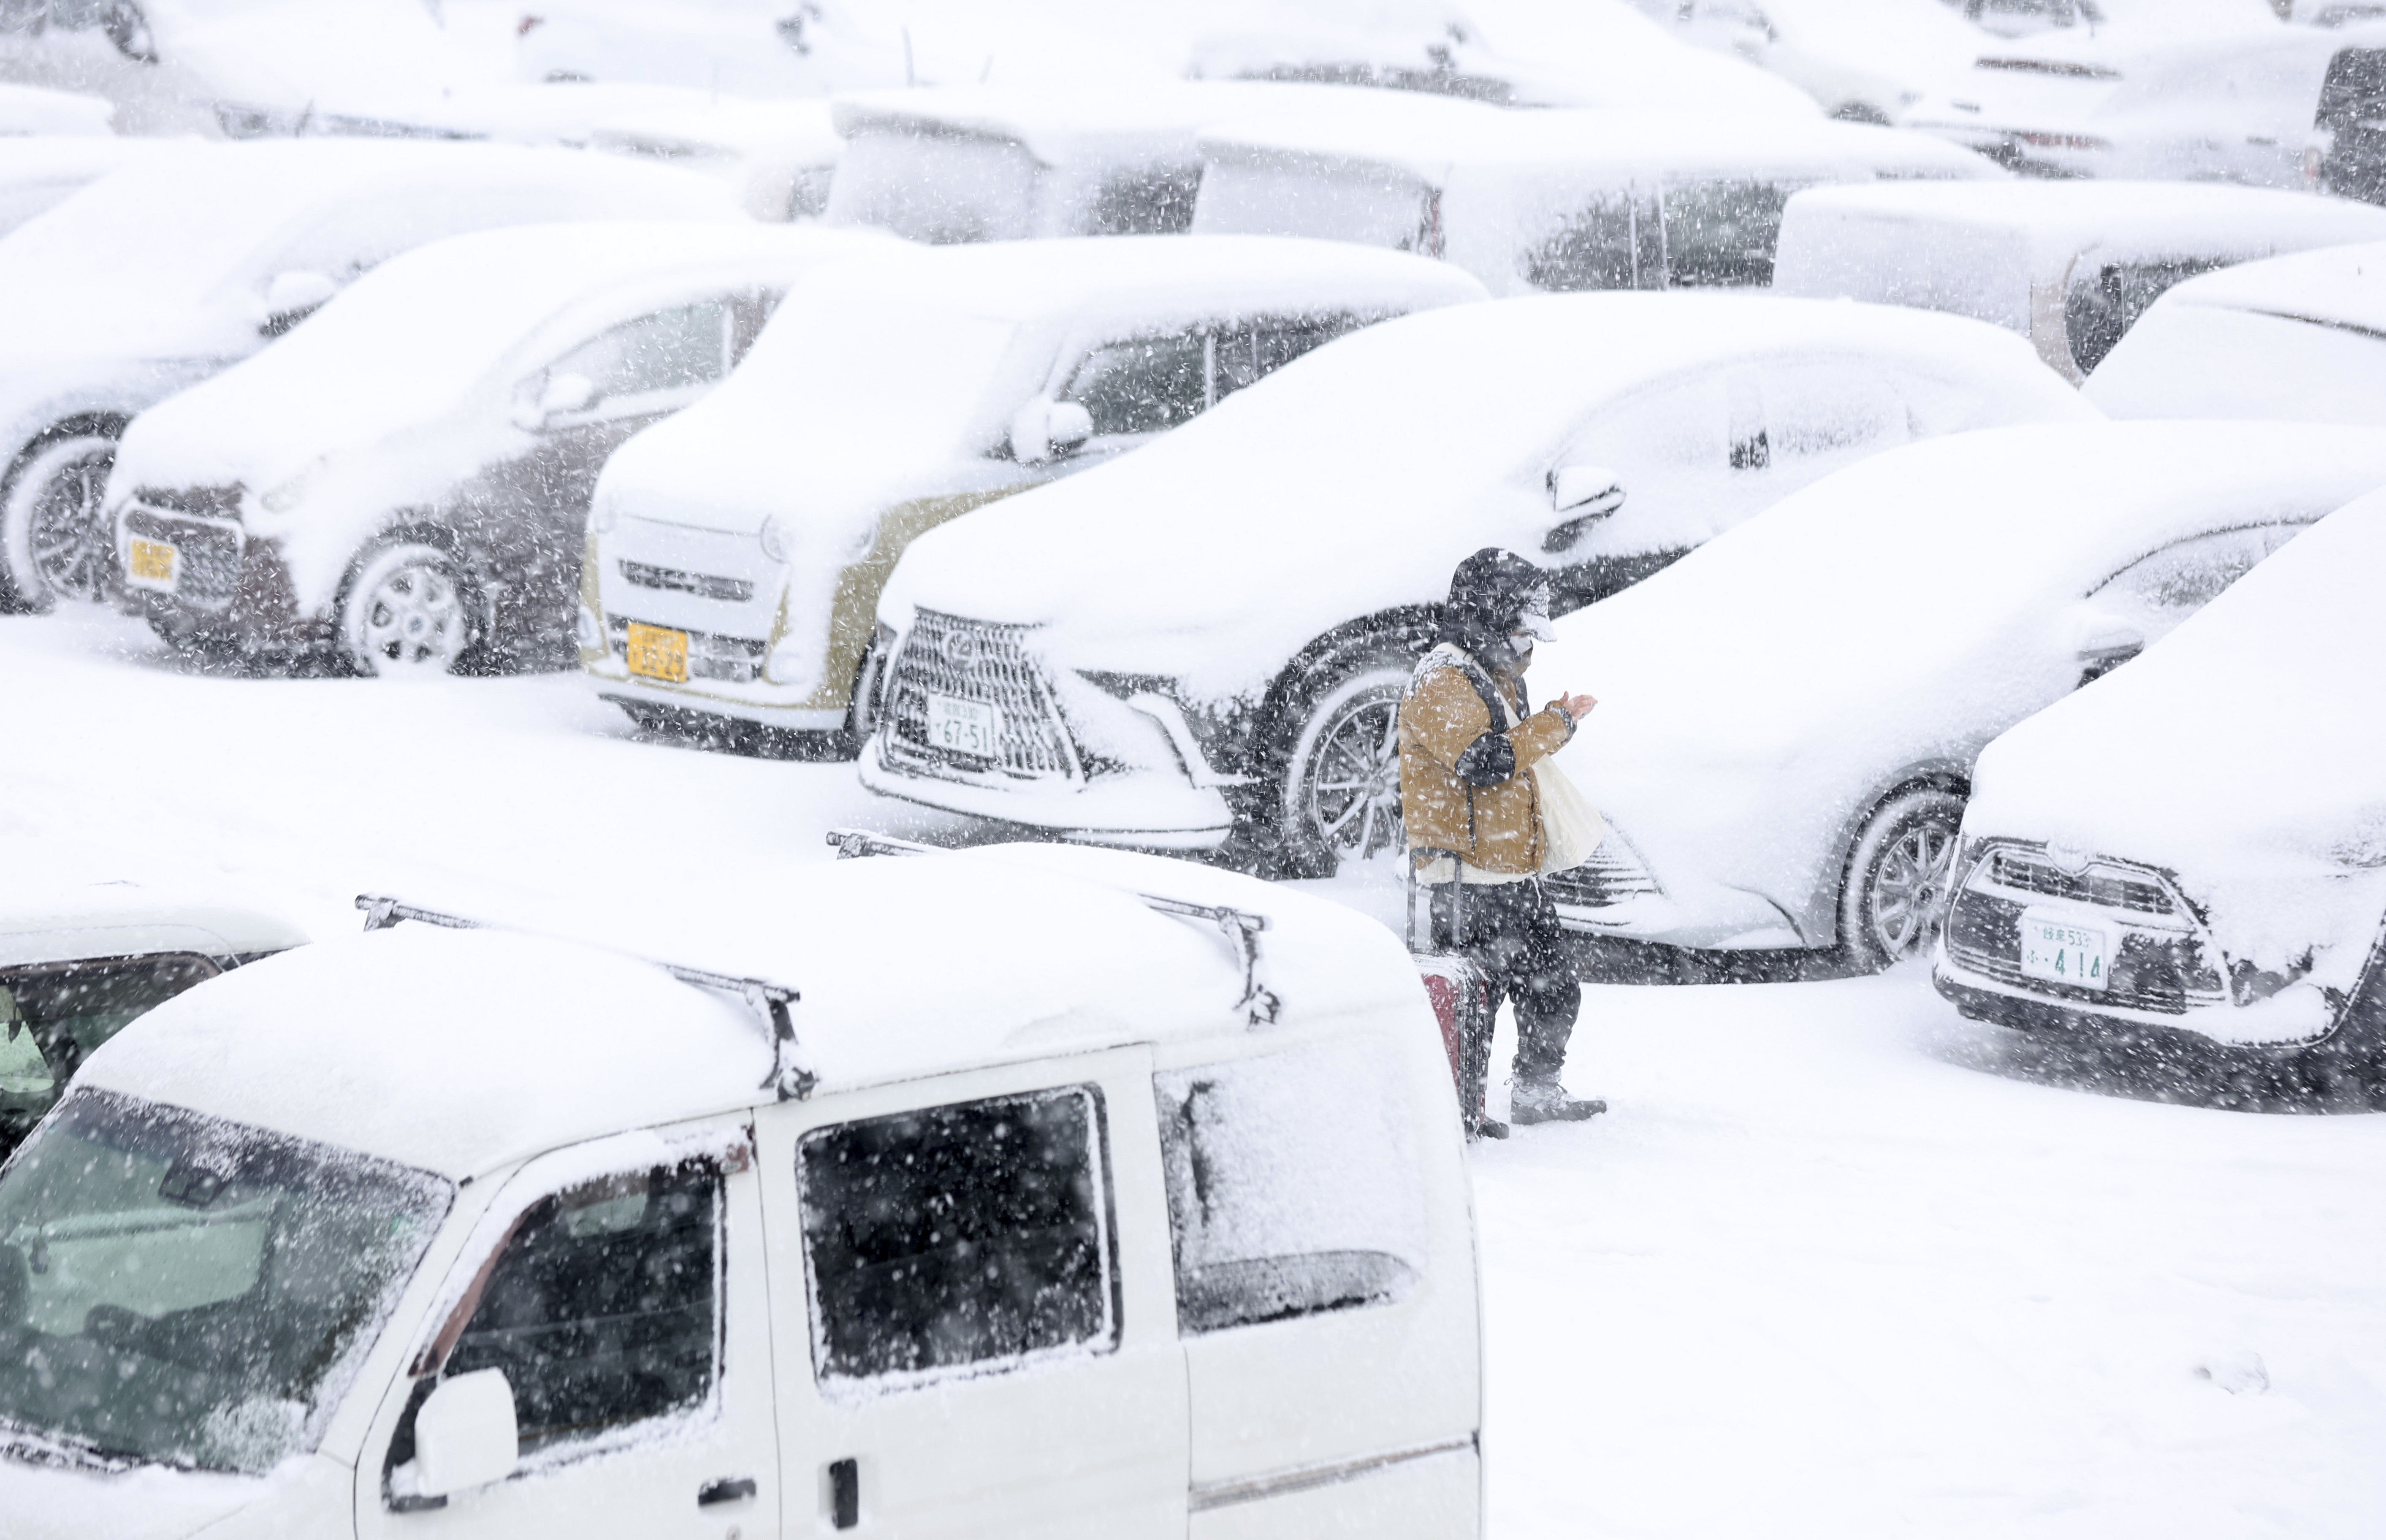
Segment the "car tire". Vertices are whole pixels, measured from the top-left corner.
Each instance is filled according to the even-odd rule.
[[[60,598],[99,602],[115,591],[117,574],[114,530],[105,512],[105,494],[117,446],[115,439],[95,433],[69,433],[35,444],[19,459],[0,493],[0,607],[18,612],[45,612]]]
[[[1939,787],[1917,787],[1896,794],[1872,813],[1856,838],[1842,881],[1839,914],[1839,935],[1849,960],[1866,970],[1877,970],[1920,952],[1933,941],[1943,920],[1947,883],[1956,853],[1965,799]]]
[[[406,677],[454,672],[483,638],[487,630],[476,585],[461,564],[447,552],[428,544],[402,540],[372,548],[360,559],[342,597],[337,621],[338,646],[345,661],[360,675]]]
[[[1283,767],[1276,863],[1282,876],[1329,877],[1346,865],[1404,848],[1398,770],[1397,712],[1412,676],[1413,659],[1388,649],[1350,660],[1308,698]]]

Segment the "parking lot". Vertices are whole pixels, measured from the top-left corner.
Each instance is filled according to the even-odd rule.
[[[1956,1017],[1912,962],[1880,977],[1784,985],[1590,989],[1567,1079],[1614,1109],[1590,1124],[1531,1129],[1473,1154],[1486,1288],[1489,1525],[1501,1535],[2366,1536],[2386,1519],[2386,1229],[2377,1222],[2386,1123],[2373,1117],[2250,1117],[2053,1084],[2023,1044]],[[794,866],[827,858],[823,831],[850,823],[932,840],[960,828],[864,793],[848,765],[776,762],[643,743],[572,674],[412,682],[209,676],[173,662],[135,621],[79,609],[0,622],[11,799],[0,811],[0,868],[197,882],[281,908],[324,936],[355,927],[354,894],[380,890],[471,911],[526,914],[546,906],[765,905]],[[1372,913],[1396,908],[1389,888],[1362,881],[1345,894]]]

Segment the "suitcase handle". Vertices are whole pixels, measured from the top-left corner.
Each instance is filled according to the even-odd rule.
[[[1453,867],[1452,890],[1452,943],[1455,946],[1463,936],[1463,861],[1456,851],[1418,846],[1408,849],[1405,866],[1406,911],[1405,943],[1413,954],[1418,953],[1417,924],[1418,858],[1450,860]]]

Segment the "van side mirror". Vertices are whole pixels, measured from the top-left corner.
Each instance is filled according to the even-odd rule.
[[[1089,410],[1080,403],[1039,398],[1025,404],[1013,418],[1009,434],[1012,457],[1022,464],[1038,464],[1081,448],[1092,436],[1093,425]]]
[[[1606,468],[1589,465],[1571,465],[1553,468],[1546,479],[1553,513],[1563,516],[1563,521],[1554,527],[1544,540],[1544,550],[1554,555],[1573,545],[1595,522],[1609,516],[1625,505],[1626,493],[1615,474]]]
[[[269,283],[264,301],[265,315],[257,329],[266,337],[276,337],[287,332],[337,294],[339,286],[330,276],[316,270],[299,269],[279,272]]]
[[[2140,654],[2147,644],[2140,629],[2116,618],[2091,613],[2082,617],[2078,632],[2077,653],[2081,670],[2079,683],[2084,685]]]
[[[578,373],[564,372],[548,375],[534,399],[519,396],[511,418],[517,427],[534,432],[552,425],[557,419],[585,411],[595,404],[598,396],[593,382]]]
[[[519,1429],[513,1392],[503,1370],[490,1369],[461,1375],[442,1382],[418,1409],[415,1425],[417,1493],[424,1498],[440,1497],[494,1484],[512,1474],[520,1460]]]

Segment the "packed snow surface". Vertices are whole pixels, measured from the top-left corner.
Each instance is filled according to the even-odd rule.
[[[1644,856],[1672,897],[1694,907],[1710,885],[1763,896],[1802,923],[1805,945],[1829,944],[1828,908],[1852,827],[1883,795],[1921,771],[1962,776],[1989,739],[2073,691],[2083,671],[2082,650],[2126,628],[2149,639],[2183,611],[2098,590],[2146,555],[2210,532],[2268,524],[2304,525],[2386,481],[2386,433],[2296,424],[2130,423],[2016,427],[1944,438],[1881,454],[1805,489],[1637,586],[1558,622],[1558,641],[1538,650],[1532,672],[1542,687],[1589,691],[1601,703],[1558,762]]]
[[[1764,1534],[1959,1537],[2370,1540],[2386,1518],[2374,1450],[2386,1436],[2386,1231],[2364,1221],[2386,1176],[2386,1122],[2367,1117],[2263,1118],[2099,1096],[2061,1083],[2003,1033],[1961,1020],[1913,968],[1875,980],[1727,988],[1589,988],[1566,1076],[1576,1092],[1608,1097],[1612,1112],[1586,1127],[1527,1129],[1471,1157],[1484,1259],[1488,1531],[1511,1540],[1602,1533],[1701,1540]],[[166,876],[279,891],[307,928],[330,937],[356,926],[355,892],[395,890],[478,913],[767,912],[840,822],[944,836],[960,824],[868,796],[847,766],[791,764],[645,744],[569,677],[436,682],[245,680],[182,672],[130,620],[85,613],[0,620],[0,659],[16,720],[72,726],[12,743],[0,865],[72,864],[89,877]],[[119,1482],[126,1528],[193,1483],[132,1475]],[[763,1072],[760,1032],[724,1002],[718,1040]],[[453,1095],[471,1097],[474,1054],[446,1066]],[[913,950],[897,979],[924,976],[936,958]]]
[[[310,934],[278,915],[226,902],[225,895],[203,886],[165,887],[118,881],[74,884],[45,882],[16,864],[11,884],[0,901],[0,966],[82,958],[120,957],[156,950],[195,951],[220,958],[267,953],[307,944]]]
[[[2386,663],[2386,610],[2374,598],[2386,561],[2386,495],[2371,495],[2330,515],[2235,584],[2140,658],[2015,727],[1984,750],[1965,825],[1969,837],[2016,836],[2169,870],[2199,908],[2226,958],[2286,979],[2302,975],[2293,1020],[2233,1025],[2231,1008],[2195,1012],[2180,1024],[2216,1035],[2256,1039],[2324,1031],[2333,1015],[2310,991],[2352,989],[2386,915],[2386,715],[2375,697]]]
[[[1900,361],[1978,387],[1993,420],[2078,419],[2088,413],[2019,339],[1972,320],[1890,308],[1747,296],[1676,294],[1548,296],[1445,309],[1376,325],[1307,356],[1134,455],[1028,493],[934,531],[915,544],[888,584],[880,615],[901,630],[914,606],[979,620],[1039,626],[1035,650],[1060,664],[1174,678],[1185,701],[1220,702],[1256,693],[1308,642],[1339,622],[1441,597],[1455,562],[1486,544],[1536,552],[1555,522],[1544,478],[1553,459],[1600,407],[1645,388],[1732,361],[1842,357]],[[1695,545],[1714,528],[1638,523],[1628,504],[1568,558]]]
[[[2386,424],[2386,244],[2372,243],[2283,256],[2190,279],[2164,294],[2120,342],[2082,387],[2086,397],[2116,417],[2292,418],[2319,421]]]

